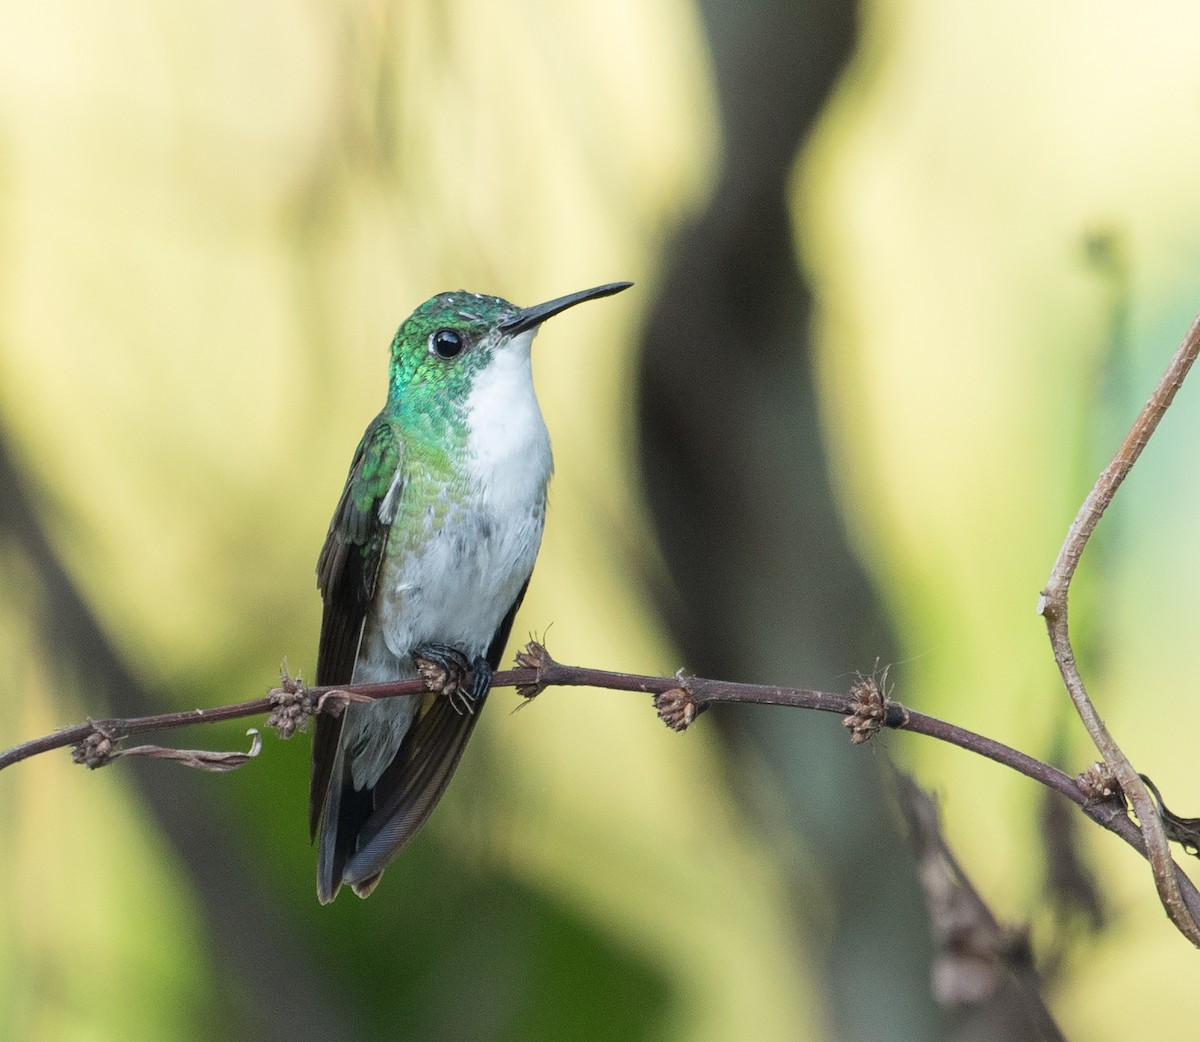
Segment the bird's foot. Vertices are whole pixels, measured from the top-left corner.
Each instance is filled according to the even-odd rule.
[[[460,713],[473,713],[475,705],[481,701],[491,687],[492,669],[487,660],[480,656],[471,661],[459,650],[449,645],[431,643],[418,646],[411,652],[418,671],[429,690],[445,695]]]

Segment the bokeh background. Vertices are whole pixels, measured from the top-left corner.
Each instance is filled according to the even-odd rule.
[[[538,339],[534,369],[558,464],[545,548],[514,634],[543,633],[562,662],[846,689],[854,673],[889,662],[898,698],[1077,770],[1090,762],[1033,607],[1068,522],[1200,305],[1200,10],[1179,2],[956,3],[952,0],[746,0],[279,3],[48,0],[0,7],[0,747],[79,719],[240,701],[273,686],[280,660],[311,676],[320,611],[312,569],[357,437],[383,400],[386,348],[397,322],[433,292],[462,287],[529,303],[609,280],[635,279],[637,289],[555,320]],[[582,690],[550,692],[517,714],[514,694],[496,694],[444,803],[371,900],[317,906],[305,821],[308,739],[276,740],[246,769],[220,777],[131,762],[90,775],[55,753],[0,774],[0,1037],[16,1039],[946,1039],[986,1029],[929,997],[930,927],[885,782],[893,756],[939,796],[950,843],[1002,919],[1031,923],[1055,1015],[1074,1038],[1184,1037],[1200,1015],[1194,956],[1158,910],[1146,866],[1112,836],[1081,829],[1077,841],[1104,902],[1100,925],[1050,889],[1042,795],[995,765],[905,734],[852,750],[836,718],[763,707],[718,707],[682,736],[666,732],[642,698]],[[1073,601],[1073,629],[1094,695],[1115,733],[1181,813],[1196,813],[1189,648],[1200,619],[1196,387],[1186,387],[1087,553]],[[184,744],[233,749],[247,742],[238,726],[174,736]]]

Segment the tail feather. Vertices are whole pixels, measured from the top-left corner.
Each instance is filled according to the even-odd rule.
[[[373,793],[371,789],[358,790],[354,788],[344,761],[344,750],[339,747],[332,768],[332,773],[320,822],[318,849],[317,891],[319,901],[325,905],[334,900],[343,881],[345,865],[356,849],[358,833],[373,811]]]
[[[332,901],[343,883],[348,883],[361,898],[372,892],[383,871],[422,827],[444,792],[456,768],[487,696],[477,701],[470,712],[463,713],[446,697],[429,697],[389,765],[374,785],[355,789],[343,746],[338,747],[320,823],[318,846],[318,898],[323,904]]]
[[[394,760],[375,787],[373,794],[375,809],[359,829],[356,850],[344,866],[343,879],[357,885],[377,877],[411,840],[423,825],[442,796],[457,767],[486,699],[486,695],[474,703],[473,711],[463,713],[444,697],[435,698],[413,724]]]

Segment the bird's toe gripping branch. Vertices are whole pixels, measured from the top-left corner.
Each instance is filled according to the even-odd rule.
[[[447,696],[459,713],[473,713],[475,705],[486,695],[491,685],[492,671],[489,663],[482,657],[478,657],[472,662],[459,650],[448,644],[423,644],[413,651],[412,656],[419,674],[430,691]]]

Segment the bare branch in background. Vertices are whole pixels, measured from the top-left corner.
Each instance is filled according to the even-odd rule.
[[[1071,525],[1039,600],[1038,611],[1044,617],[1053,652],[1065,685],[1079,715],[1100,754],[1133,807],[1141,826],[1155,882],[1166,912],[1178,929],[1195,945],[1200,947],[1200,930],[1195,912],[1183,898],[1168,846],[1168,837],[1155,803],[1140,776],[1108,730],[1089,697],[1077,663],[1068,630],[1068,599],[1070,585],[1081,557],[1099,521],[1159,424],[1200,351],[1200,318],[1195,319],[1161,379],[1114,456],[1089,493]]]
[[[926,900],[935,950],[931,976],[933,994],[944,1007],[972,1012],[969,1037],[1003,1039],[1007,1042],[1064,1042],[1064,1038],[1042,996],[1042,983],[1036,970],[1027,927],[1007,927],[998,921],[967,876],[944,838],[935,801],[907,775],[895,770],[898,802],[917,861],[918,875]]]

